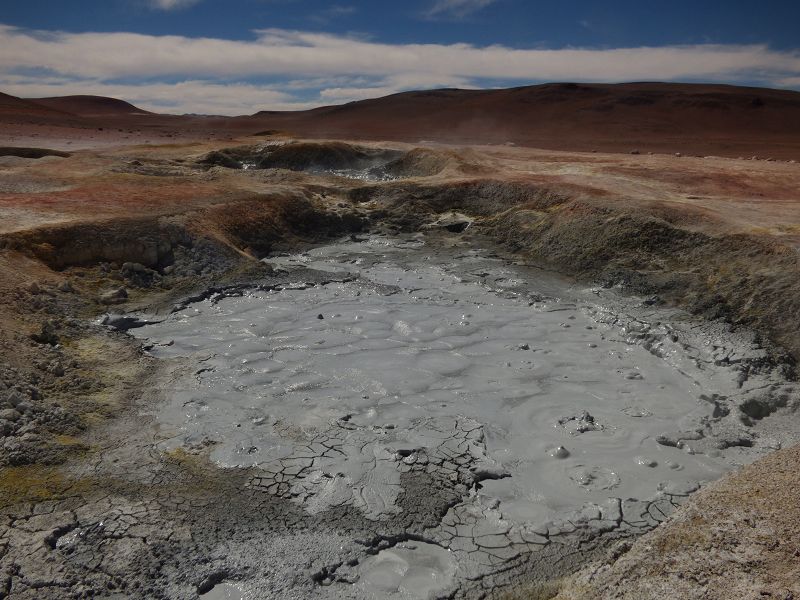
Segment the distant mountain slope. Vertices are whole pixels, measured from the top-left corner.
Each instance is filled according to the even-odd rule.
[[[82,116],[112,116],[136,114],[154,114],[139,108],[125,101],[109,97],[86,95],[67,96],[29,99],[30,101],[45,107]]]
[[[33,101],[21,98],[0,92],[0,115],[20,115],[43,116],[65,116],[64,111],[39,104]]]
[[[12,124],[18,137],[32,126],[59,127],[76,139],[91,135],[78,130],[105,130],[104,139],[112,137],[109,129],[131,135],[133,129],[146,141],[154,136],[190,139],[222,137],[278,131],[299,137],[340,139],[389,140],[410,142],[431,141],[459,144],[515,144],[553,150],[627,152],[677,152],[690,154],[792,159],[800,161],[800,92],[711,84],[648,83],[592,84],[558,83],[497,90],[470,90],[448,89],[405,92],[379,98],[297,112],[264,111],[237,117],[155,114],[121,100],[96,96],[68,96],[27,100],[0,93],[0,120],[10,134]],[[54,135],[49,129],[38,134]]]
[[[800,135],[800,92],[720,85],[652,83],[610,84],[578,84],[564,83],[495,90],[441,90],[406,92],[380,98],[294,113],[258,112],[250,118],[263,126],[284,127],[301,134],[418,140],[423,139],[496,143],[506,141],[535,145],[539,142],[591,145],[592,140],[652,142],[682,138],[687,140],[720,139],[742,139],[757,135],[797,142]]]

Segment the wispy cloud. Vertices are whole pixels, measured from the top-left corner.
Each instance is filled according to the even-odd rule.
[[[34,31],[0,25],[0,90],[30,97],[72,93],[96,93],[136,100],[145,108],[182,112],[247,113],[262,109],[294,108],[372,97],[409,89],[440,87],[480,87],[501,82],[511,85],[545,81],[695,80],[756,83],[800,88],[800,50],[776,51],[765,45],[700,45],[599,49],[590,48],[522,49],[496,45],[481,47],[465,44],[388,44],[363,39],[320,33],[274,29],[257,31],[250,41],[118,33],[78,33]]]
[[[424,12],[424,16],[428,18],[449,18],[462,19],[496,2],[498,0],[434,0],[429,9]]]
[[[326,24],[335,19],[354,14],[357,10],[355,6],[349,5],[334,5],[315,14],[312,14],[310,18],[317,23]]]
[[[773,51],[765,45],[699,45],[602,49],[580,48],[546,49],[517,49],[497,45],[481,47],[464,44],[389,44],[322,33],[273,29],[257,31],[253,41],[149,35],[130,33],[74,33],[30,31],[0,25],[0,73],[24,69],[46,70],[63,75],[102,79],[173,77],[177,76],[230,79],[261,76],[334,76],[338,75],[456,77],[535,80],[612,80],[696,78],[733,79],[757,75],[766,81],[800,75],[800,51]]]
[[[151,8],[158,10],[170,11],[185,8],[201,1],[202,0],[149,0],[149,4]]]

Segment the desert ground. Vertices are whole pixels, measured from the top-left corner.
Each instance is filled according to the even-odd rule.
[[[800,94],[750,88],[648,84],[591,87],[566,84],[492,92],[421,92],[296,114],[264,113],[235,118],[153,115],[121,101],[89,97],[31,100],[0,96],[0,465],[0,597],[25,598],[705,598],[792,598],[800,596],[800,507],[794,499],[800,476],[800,389],[795,383],[800,334]],[[578,399],[561,413],[525,412],[538,385],[543,398]],[[545,489],[564,465],[576,487]],[[624,393],[638,400],[606,408],[605,399]],[[575,462],[580,453],[609,452],[591,464]],[[511,104],[513,116],[500,127],[500,108]],[[256,415],[255,388],[268,399]],[[363,323],[338,325],[351,314]]]

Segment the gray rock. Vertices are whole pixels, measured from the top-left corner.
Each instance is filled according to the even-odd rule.
[[[6,409],[0,410],[0,419],[12,422],[16,422],[21,416],[20,412],[15,409],[10,408]]]
[[[19,392],[15,390],[11,390],[11,391],[7,397],[6,400],[10,406],[15,407],[24,400],[23,396]]]
[[[443,229],[455,233],[460,233],[466,230],[472,223],[473,219],[461,213],[453,212],[452,213],[440,216],[441,217],[434,222],[424,226],[425,229]]]
[[[140,327],[148,323],[136,317],[117,314],[107,314],[100,320],[101,324],[119,331],[126,331],[133,328]]]
[[[52,321],[45,321],[41,327],[41,331],[30,336],[35,342],[42,344],[48,344],[54,346],[59,343],[59,338],[56,332],[56,327]]]
[[[123,287],[122,287],[107,291],[100,295],[99,300],[102,304],[117,304],[125,302],[128,297],[127,290]]]
[[[149,269],[140,263],[132,262],[124,262],[121,268],[122,272],[140,273],[144,273],[149,271]]]
[[[57,377],[61,377],[65,374],[65,370],[62,364],[58,362],[53,362],[47,366],[47,371]]]

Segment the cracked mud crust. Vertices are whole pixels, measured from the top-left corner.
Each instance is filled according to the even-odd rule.
[[[741,421],[793,390],[754,368],[765,354],[724,330],[660,308],[630,306],[605,290],[571,291],[561,282],[450,237],[361,235],[298,254],[267,259],[288,283],[219,293],[192,304],[182,304],[170,316],[134,329],[162,360],[184,360],[162,388],[169,398],[156,413],[167,448],[208,449],[213,460],[226,467],[254,466],[249,486],[288,501],[320,519],[333,508],[349,508],[370,521],[379,545],[351,556],[347,564],[328,566],[319,578],[339,597],[425,597],[434,590],[413,581],[435,579],[440,594],[474,598],[511,585],[534,570],[551,579],[615,541],[636,536],[658,525],[697,488],[696,480],[716,478],[721,471],[781,444],[769,427],[751,428]],[[256,597],[271,585],[265,577],[242,580],[239,589]],[[406,521],[404,534],[386,533],[384,527],[399,518]],[[340,538],[350,540],[352,533],[342,528]]]
[[[391,592],[414,596],[547,598],[560,589],[566,598],[659,597],[654,590],[684,589],[687,598],[707,596],[730,570],[744,598],[796,593],[787,582],[796,574],[794,512],[778,510],[792,488],[800,459],[795,448],[770,455],[690,499],[693,487],[665,487],[657,497],[635,501],[613,497],[536,527],[517,524],[481,488],[501,490],[510,480],[490,463],[492,432],[465,414],[444,424],[432,417],[408,429],[425,442],[359,458],[392,462],[379,486],[368,480],[355,495],[313,462],[318,457],[335,464],[358,443],[395,439],[398,430],[376,430],[345,414],[315,434],[286,421],[274,430],[293,442],[292,451],[264,468],[219,469],[218,445],[201,438],[183,448],[159,416],[181,378],[205,378],[185,355],[156,359],[126,332],[147,312],[151,324],[204,302],[235,301],[297,283],[281,265],[266,266],[255,258],[305,249],[343,235],[360,245],[365,229],[390,234],[426,230],[445,245],[501,243],[515,253],[501,260],[534,262],[602,284],[599,293],[617,286],[645,297],[644,311],[675,304],[712,320],[698,329],[710,340],[742,335],[756,352],[745,355],[727,345],[693,345],[661,323],[619,317],[620,311],[592,315],[600,326],[623,328],[625,340],[682,370],[684,353],[733,374],[743,390],[698,399],[709,419],[696,427],[664,430],[656,443],[662,452],[718,453],[742,464],[795,438],[792,353],[800,348],[797,324],[784,318],[798,309],[796,231],[785,224],[792,207],[784,196],[798,180],[794,165],[756,164],[744,175],[724,162],[645,157],[543,155],[531,150],[383,147],[313,144],[289,147],[256,169],[248,163],[267,146],[248,139],[239,144],[89,151],[51,160],[18,158],[2,165],[0,248],[0,428],[0,598],[196,598],[202,594],[226,593],[275,598],[382,597]],[[611,434],[609,419],[575,410],[553,420],[564,439]],[[729,194],[734,207],[747,206],[748,198],[724,176],[732,173],[783,204],[778,218],[767,203],[758,216],[720,209]],[[585,470],[574,473],[576,485],[615,485],[607,472]],[[328,274],[304,277],[310,289],[333,279],[348,287],[357,281]],[[563,585],[561,579],[602,556],[611,557]],[[627,418],[647,419],[642,407],[631,405]],[[694,570],[689,560],[708,562],[711,575]],[[652,457],[639,456],[636,469],[651,470]],[[535,345],[521,340],[515,351],[534,353]],[[696,191],[703,202],[685,199],[685,185]],[[669,558],[658,566],[650,550]],[[394,294],[388,285],[371,290]],[[555,446],[550,461],[564,454]]]
[[[562,584],[557,600],[631,599],[642,600],[668,598],[726,600],[732,598],[747,600],[767,598],[785,600],[800,597],[800,508],[796,492],[800,485],[800,447],[778,451],[697,493],[663,525],[635,542],[632,546],[589,566]]]

